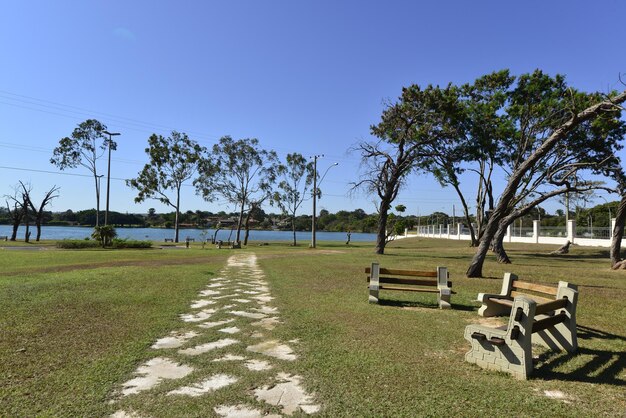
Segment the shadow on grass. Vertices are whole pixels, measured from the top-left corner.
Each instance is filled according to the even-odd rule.
[[[439,309],[437,302],[432,303],[428,303],[417,301],[403,301],[393,300],[379,299],[379,305],[384,306],[396,307],[403,308],[426,308]],[[452,310],[461,311],[473,311],[477,309],[474,306],[462,305],[452,303]]]
[[[622,377],[626,368],[626,357],[623,352],[618,350],[614,351],[585,348],[580,347],[575,356],[565,352],[550,351],[539,356],[539,362],[544,363],[536,371],[536,376],[548,380],[557,380],[581,382],[599,384],[608,384],[616,386],[626,386],[626,380]],[[578,325],[578,338],[585,340],[599,339],[604,340],[626,341],[626,337],[607,333],[602,331]],[[556,371],[560,366],[564,365],[576,358],[590,358],[585,363],[573,370],[568,372]]]
[[[527,252],[517,254],[518,256],[533,257],[548,259],[568,260],[569,259],[579,260],[590,259],[610,259],[610,254],[608,250],[601,250],[592,253],[578,254],[567,254],[557,255],[545,253]]]

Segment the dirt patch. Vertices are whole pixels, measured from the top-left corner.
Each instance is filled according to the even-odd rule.
[[[405,306],[400,308],[403,310],[413,311],[424,312],[428,312],[432,313],[433,309],[436,309],[434,308],[418,307],[410,306]]]
[[[477,323],[481,325],[493,328],[496,328],[507,325],[507,321],[500,317],[482,317],[478,316],[467,320],[467,322],[472,323]]]

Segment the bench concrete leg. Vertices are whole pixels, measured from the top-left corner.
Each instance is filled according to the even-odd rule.
[[[486,300],[481,306],[478,311],[479,316],[487,317],[507,315],[511,311],[508,307]],[[479,293],[479,300],[481,296]]]
[[[577,305],[578,292],[575,285],[570,285],[565,282],[559,282],[556,299],[560,299],[566,297],[568,300],[567,306],[563,309],[559,309],[555,314],[562,312],[569,318],[565,321],[557,324],[545,330],[533,334],[533,343],[542,345],[554,350],[564,350],[572,353],[577,351],[576,307]]]
[[[437,267],[437,276],[439,293],[438,296],[438,304],[440,309],[451,309],[451,304],[450,300],[451,296],[451,290],[448,286],[448,272],[446,267]]]
[[[465,357],[466,361],[476,364],[482,368],[509,373],[518,379],[527,379],[533,371],[531,335],[534,313],[536,306],[535,302],[525,298],[518,298],[514,303],[507,330],[486,327],[476,324],[467,326],[464,335],[465,339],[470,342],[472,347]],[[521,308],[524,314],[519,320],[515,320],[515,314],[517,308]],[[503,340],[505,344],[499,345],[492,343],[492,338]],[[511,332],[514,328],[520,331],[516,338],[511,338]],[[483,337],[476,339],[476,334]]]
[[[372,263],[370,272],[369,297],[369,303],[379,303],[379,263]]]

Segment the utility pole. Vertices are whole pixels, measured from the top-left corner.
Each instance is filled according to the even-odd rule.
[[[319,157],[323,157],[323,154],[319,155],[313,155],[314,163],[314,167],[313,190],[313,202],[312,225],[312,232],[311,243],[310,248],[316,248],[316,208],[317,186],[317,160]]]
[[[103,131],[103,133],[109,135],[108,152],[108,164],[107,185],[107,189],[106,208],[105,212],[104,225],[108,225],[109,202],[110,200],[110,179],[111,157],[111,149],[112,137],[115,136],[122,135],[119,133],[112,133],[107,131]]]
[[[312,234],[310,248],[316,248],[316,201],[318,192],[318,188],[321,184],[328,172],[332,167],[339,165],[339,163],[335,163],[329,166],[321,177],[319,183],[317,181],[317,159],[325,156],[322,154],[320,155],[316,155],[312,157],[314,160],[314,168],[313,191],[313,203],[312,226]]]

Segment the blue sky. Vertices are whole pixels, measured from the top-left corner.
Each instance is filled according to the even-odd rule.
[[[337,162],[324,179],[319,207],[332,211],[361,208],[374,213],[374,205],[368,196],[347,197],[348,183],[358,178],[359,158],[346,152],[356,141],[369,138],[369,126],[378,122],[385,100],[398,98],[403,86],[468,82],[485,73],[508,67],[516,75],[539,68],[551,74],[563,73],[572,87],[588,91],[619,89],[618,74],[626,72],[625,3],[618,1],[536,1],[514,2],[490,1],[269,1],[53,1],[3,1],[0,22],[0,195],[8,194],[19,179],[31,183],[36,197],[54,185],[61,186],[61,197],[55,201],[52,210],[95,208],[92,180],[82,168],[59,173],[49,162],[53,148],[84,119],[96,118],[121,135],[112,159],[111,210],[142,213],[152,206],[158,211],[169,210],[155,200],[136,205],[122,179],[135,177],[147,160],[143,150],[151,133],[166,135],[175,128],[208,147],[226,134],[236,138],[256,137],[265,148],[276,150],[282,158],[289,152],[326,155],[319,162],[320,172]],[[408,213],[452,212],[452,205],[460,206],[452,189],[443,189],[428,176],[415,176],[397,201],[408,206]],[[182,210],[232,210],[224,201],[209,204],[194,195],[193,187],[185,187]],[[467,188],[472,191],[474,182],[468,178]],[[99,172],[107,172],[104,159]]]

